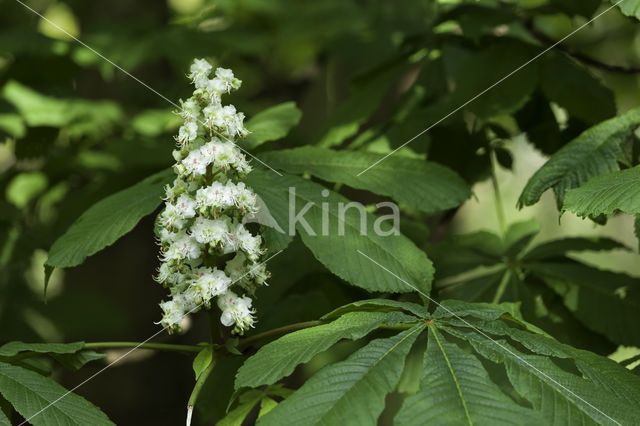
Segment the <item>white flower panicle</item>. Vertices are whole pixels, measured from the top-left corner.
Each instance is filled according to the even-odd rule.
[[[203,59],[195,59],[188,75],[196,88],[191,98],[181,102],[181,111],[177,112],[184,121],[175,138],[178,146],[174,153],[176,178],[172,184],[165,187],[165,207],[156,219],[156,233],[161,249],[161,264],[154,279],[170,289],[171,299],[160,303],[163,314],[161,324],[171,330],[179,329],[179,324],[188,313],[217,305],[222,312],[220,320],[224,326],[234,326],[232,332],[240,334],[253,326],[255,320],[251,297],[258,285],[265,285],[270,274],[259,260],[264,251],[260,235],[254,235],[244,226],[244,220],[257,213],[256,194],[241,181],[251,170],[249,163],[233,141],[246,136],[248,132],[244,125],[244,114],[236,111],[233,105],[222,106],[222,95],[238,89],[241,83],[229,69],[217,68],[210,79],[213,66]]]

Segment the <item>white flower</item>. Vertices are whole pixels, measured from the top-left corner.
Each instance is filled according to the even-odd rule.
[[[232,281],[224,272],[219,270],[216,268],[208,268],[197,268],[196,277],[191,284],[191,288],[198,293],[202,303],[208,303],[214,297],[222,294],[226,292]]]
[[[198,217],[191,229],[191,235],[196,241],[202,244],[207,244],[216,245],[226,240],[229,233],[226,221],[222,220],[212,220],[201,217]]]
[[[203,109],[204,119],[204,123],[208,128],[212,128],[215,126],[219,116],[221,112],[221,108],[218,104],[213,104],[208,106]]]
[[[231,291],[227,291],[227,292],[219,296],[217,300],[218,307],[222,310],[221,321],[223,325],[228,326],[235,324],[236,326],[241,332],[249,328],[253,327],[254,323],[253,310],[251,309],[252,301],[250,297],[240,297]]]
[[[253,236],[242,224],[238,224],[235,229],[235,238],[238,242],[238,246],[245,252],[250,260],[255,260],[261,252],[260,248],[262,241],[260,236]]]
[[[219,103],[220,95],[223,93],[228,92],[227,85],[225,81],[218,78],[214,78],[207,81],[204,86],[207,91],[211,96],[215,103]]]
[[[233,143],[229,142],[221,142],[216,146],[217,150],[216,149],[215,165],[223,169],[226,169],[233,165],[237,162],[238,156],[240,155],[238,150]]]
[[[196,139],[197,137],[198,126],[196,122],[191,121],[187,122],[179,128],[179,133],[177,139],[178,142],[183,145]]]
[[[174,204],[169,203],[165,203],[165,208],[161,214],[159,218],[160,222],[164,227],[172,229],[181,229],[184,223],[184,221],[181,216]]]
[[[210,141],[201,146],[199,150],[201,155],[204,160],[210,164],[215,162],[215,160],[219,145],[222,143],[217,137],[213,137]]]
[[[178,112],[178,115],[183,118],[187,122],[196,122],[200,115],[200,109],[198,104],[196,100],[190,98],[186,101],[181,101],[181,108]]]
[[[233,89],[236,90],[240,88],[241,82],[240,80],[235,78],[232,70],[223,68],[217,68],[215,72],[216,78],[220,80],[224,83],[225,91],[229,92]]]
[[[158,270],[158,274],[155,278],[157,282],[161,283],[165,283],[173,285],[176,285],[180,283],[185,279],[184,275],[172,268],[166,263],[162,263]]]
[[[196,202],[190,197],[186,194],[181,194],[176,201],[176,208],[181,218],[186,219],[195,217],[195,212]]]
[[[172,327],[178,325],[182,320],[187,312],[185,304],[182,300],[178,299],[173,299],[159,304],[164,313],[162,318],[161,323],[164,327]]]
[[[246,211],[249,214],[253,214],[257,213],[257,209],[256,205],[257,197],[255,193],[251,189],[247,188],[243,182],[241,182],[236,185],[235,190],[235,205],[242,210]]]
[[[186,168],[187,173],[191,174],[195,176],[204,175],[206,171],[208,164],[201,154],[199,150],[194,150],[189,153],[187,157],[183,160],[181,164]]]
[[[222,95],[237,89],[242,85],[230,69],[218,68],[211,77],[212,66],[205,59],[197,59],[191,64],[189,77],[196,86],[192,96],[181,103],[178,114],[184,121],[175,138],[180,144],[172,153],[175,162],[173,169],[177,176],[173,184],[165,186],[165,205],[156,222],[155,230],[161,249],[161,264],[154,279],[169,288],[172,300],[160,303],[164,314],[161,323],[167,327],[175,327],[187,313],[198,310],[203,306],[209,308],[214,297],[222,310],[221,322],[227,326],[235,325],[232,333],[241,333],[254,325],[252,301],[249,297],[241,297],[229,290],[234,283],[250,292],[269,277],[264,265],[256,262],[261,254],[262,237],[252,235],[242,224],[245,219],[257,211],[257,197],[253,190],[238,180],[251,171],[249,163],[234,141],[249,134],[244,125],[245,116],[232,105],[222,106]],[[220,269],[204,265],[218,264],[224,254],[236,254]],[[215,134],[221,137],[213,137],[207,142],[202,141],[205,134]]]
[[[212,68],[211,64],[207,61],[203,59],[195,59],[192,64],[190,68],[190,73],[188,76],[195,84],[196,88],[200,88],[204,87],[208,79],[209,74]]]
[[[201,248],[197,241],[188,235],[184,235],[172,242],[164,253],[162,259],[164,262],[168,262],[172,260],[195,259],[199,258],[201,255]]]

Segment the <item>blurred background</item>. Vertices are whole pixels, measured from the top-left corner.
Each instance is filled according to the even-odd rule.
[[[483,37],[510,37],[534,47],[534,53],[588,20],[564,2],[538,0],[474,1],[464,10],[457,7],[465,1],[367,0],[197,0],[83,1],[25,0],[26,4],[173,101],[190,96],[191,89],[185,76],[193,57],[206,57],[217,65],[232,69],[243,82],[242,89],[226,99],[249,117],[267,107],[293,100],[303,112],[300,124],[284,139],[265,149],[276,149],[313,143],[339,148],[363,146],[373,151],[387,152],[441,117],[414,108],[451,90],[448,62],[441,66],[441,40],[454,40],[471,49],[483,43]],[[180,122],[167,102],[17,2],[1,0],[0,9],[0,341],[71,341],[142,340],[156,332],[164,290],[150,279],[158,263],[150,216],[129,234],[79,267],[53,273],[45,304],[43,264],[50,246],[84,210],[100,199],[172,164],[173,134]],[[176,424],[184,421],[184,407],[194,382],[190,356],[139,351],[79,389],[79,393],[103,409],[117,424]],[[582,259],[599,266],[640,276],[632,218],[619,216],[602,226],[565,214],[560,218],[552,194],[546,193],[541,204],[517,211],[515,202],[527,179],[546,159],[544,151],[530,143],[519,122],[504,125],[511,130],[499,171],[508,223],[535,217],[541,221],[540,240],[566,235],[607,235],[626,243],[635,251],[580,255]],[[271,288],[259,296],[260,329],[315,318],[353,297],[367,297],[363,291],[342,285],[296,243],[271,263]],[[615,9],[567,41],[565,48],[594,59],[588,72],[610,90],[617,114],[639,104],[640,30],[636,22]],[[471,146],[469,160],[454,167],[473,186],[475,196],[459,209],[451,212],[446,234],[498,228],[485,150]],[[206,423],[222,416],[230,395],[232,376],[213,373],[205,394],[212,405],[204,415]],[[404,155],[445,158],[430,147],[443,139],[450,145],[469,143],[467,134],[443,129],[418,138]],[[209,339],[206,319],[195,316],[187,335],[160,337],[156,340],[191,344]],[[564,124],[560,106],[553,111],[563,142],[606,115]],[[104,366],[99,361],[78,372],[53,372],[63,385],[70,388]],[[434,238],[433,220],[411,224],[414,241],[423,243]],[[339,346],[333,353],[321,356],[290,379],[291,383],[351,348]],[[464,129],[464,116],[448,123]],[[243,359],[225,360],[229,371]]]

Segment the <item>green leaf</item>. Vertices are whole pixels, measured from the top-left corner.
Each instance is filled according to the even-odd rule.
[[[618,6],[622,13],[627,16],[634,17],[640,20],[640,0],[623,0]],[[610,0],[611,3],[618,3],[618,0]]]
[[[540,224],[535,218],[527,221],[519,222],[510,225],[506,232],[505,239],[506,249],[505,254],[510,257],[515,256],[525,249],[531,241],[540,231]]]
[[[429,327],[429,338],[424,360],[424,370],[419,392],[406,400],[395,418],[394,425],[451,424],[488,424],[493,425],[532,424],[542,424],[543,420],[531,410],[517,404],[496,385],[480,362],[475,356],[464,351],[454,344],[447,341],[435,327]]]
[[[601,4],[600,0],[551,0],[551,4],[565,13],[571,15],[580,15],[586,18],[590,18],[600,5]]]
[[[385,157],[381,154],[356,151],[338,151],[310,146],[300,148],[264,153],[260,157],[271,166],[296,174],[308,173],[326,181],[343,183],[354,188],[366,190],[382,195],[389,196],[395,200],[429,213],[445,210],[460,205],[470,197],[471,192],[464,180],[451,170],[436,163],[400,156],[390,156],[364,173],[359,174]]]
[[[607,394],[612,395],[628,404],[629,407],[633,407],[636,417],[640,415],[640,377],[629,374],[627,370],[619,364],[609,359],[584,350],[574,348],[561,343],[550,337],[539,334],[533,334],[520,330],[502,326],[500,330],[495,330],[495,323],[491,326],[494,333],[506,335],[517,341],[530,350],[538,354],[573,360],[578,368],[587,379],[606,390]]]
[[[85,342],[77,342],[64,344],[62,343],[26,343],[18,341],[12,341],[0,347],[0,357],[12,357],[17,355],[21,352],[33,352],[46,354],[50,353],[57,354],[71,354],[82,350]]]
[[[192,367],[195,374],[195,378],[197,381],[201,374],[209,365],[213,359],[213,346],[206,346],[197,354],[193,361]]]
[[[258,403],[265,397],[265,393],[260,390],[249,390],[240,396],[238,405],[232,410],[221,420],[216,424],[219,426],[241,426],[245,418]]]
[[[172,170],[165,170],[147,178],[137,184],[107,197],[96,203],[81,215],[62,236],[55,241],[50,250],[46,265],[61,268],[76,266],[82,263],[85,259],[112,244],[135,227],[141,218],[151,213],[160,205],[163,192],[163,185],[170,182],[174,176]]]
[[[466,52],[457,48],[449,49],[447,45],[443,51],[443,56],[446,63],[446,70],[452,77],[455,83],[455,90],[453,94],[453,105],[458,106],[476,97],[469,105],[469,109],[483,119],[515,112],[523,106],[532,94],[536,86],[538,78],[538,63],[533,63],[506,79],[502,78],[528,61],[537,53],[535,48],[531,45],[512,38],[501,38],[482,50]],[[489,87],[502,79],[501,83],[487,91]],[[504,55],[507,50],[510,55]]]
[[[617,171],[619,167],[618,162],[624,157],[622,145],[626,142],[640,123],[640,108],[631,111],[621,116],[603,122],[587,130],[562,148],[556,153],[529,179],[518,201],[518,207],[534,205],[548,188],[554,188],[559,209],[562,206],[565,194],[569,189],[581,186],[591,178],[610,172]]]
[[[543,92],[549,100],[558,104],[567,110],[569,114],[591,125],[612,117],[616,114],[616,107],[613,92],[606,87],[591,74],[588,69],[565,55],[559,54],[553,54],[545,57],[542,63],[541,72],[541,84]]]
[[[639,242],[639,248],[640,246],[640,215],[636,215],[635,217],[634,224],[634,231],[635,235]]]
[[[568,210],[582,217],[603,215],[608,215],[618,211],[630,214],[640,214],[640,165],[633,168],[615,172],[593,178],[580,187],[568,191],[564,203],[563,209]]]
[[[51,379],[42,376],[36,373],[10,364],[0,363],[0,392],[24,418],[34,425],[38,426],[105,425],[113,425],[106,415],[95,406],[76,394],[71,393]]]
[[[0,409],[0,425],[5,426],[11,426],[11,423],[9,419],[5,413]]]
[[[145,110],[137,114],[131,121],[131,127],[137,132],[144,136],[155,137],[178,127],[183,120],[169,108],[165,109],[151,109]]]
[[[374,340],[350,356],[347,360],[327,366],[314,375],[297,391],[257,422],[259,426],[278,425],[288,422],[298,425],[326,424],[331,425],[376,425],[378,418],[385,406],[385,396],[394,389],[400,379],[405,363],[405,359],[418,335],[426,327],[423,323],[392,337]]]
[[[288,214],[289,228],[295,224],[295,230],[300,233],[304,243],[312,252],[316,258],[335,274],[352,284],[371,291],[400,292],[413,292],[413,288],[397,279],[389,273],[379,273],[378,269],[372,267],[371,261],[358,252],[362,252],[423,292],[428,294],[433,276],[433,267],[428,257],[403,235],[380,235],[376,229],[376,223],[384,233],[392,234],[383,217],[379,218],[355,208],[348,208],[341,212],[341,206],[346,207],[350,201],[339,194],[329,191],[325,187],[302,178],[288,175],[278,177],[275,173],[254,171],[250,175],[249,184],[263,198],[276,196],[276,187],[279,192],[279,199],[276,205],[283,206],[290,200],[290,207],[296,206],[295,214]],[[295,215],[303,216],[305,223],[293,221]],[[325,230],[323,223],[328,225]]]
[[[280,385],[270,386],[263,390],[249,390],[243,393],[239,396],[237,406],[232,410],[221,420],[215,425],[222,426],[241,426],[246,418],[257,405],[260,404],[260,410],[258,416],[260,418],[265,415],[279,404],[269,396],[284,398],[288,397],[293,392],[289,389],[285,388]]]
[[[57,353],[50,354],[53,358],[65,367],[71,370],[78,370],[89,362],[105,358],[106,354],[93,351],[89,350],[83,350],[75,353],[55,354]]]
[[[70,136],[78,137],[86,134],[99,135],[110,129],[115,123],[122,119],[123,113],[116,103],[109,101],[89,101],[82,99],[63,99],[43,95],[18,82],[11,80],[4,87],[2,91],[2,97],[15,106],[28,126],[36,126],[67,127],[67,131]]]
[[[300,120],[302,114],[294,102],[286,102],[264,110],[257,114],[247,121],[246,126],[250,133],[242,144],[245,149],[252,150],[266,142],[280,139],[286,136],[291,128],[297,125]]]
[[[562,296],[568,309],[590,329],[605,335],[614,342],[625,345],[640,345],[640,328],[632,326],[640,315],[640,280],[624,274],[603,270],[568,260],[564,262],[556,262],[534,263],[528,264],[528,268],[541,278],[553,289]]]
[[[509,380],[519,395],[528,400],[542,417],[555,425],[572,424],[613,424],[628,423],[634,417],[623,401],[608,394],[601,387],[574,374],[562,370],[547,357],[522,353],[502,339],[499,342],[501,346],[488,342],[486,338],[473,331],[468,331],[463,334],[481,355],[490,360],[505,366]]]
[[[630,250],[624,244],[609,238],[608,237],[573,237],[549,241],[535,246],[524,255],[523,261],[528,261],[549,259],[563,257],[569,252],[576,251],[607,251],[619,249]]]
[[[297,365],[308,362],[317,354],[329,348],[341,339],[357,340],[384,324],[390,325],[417,321],[417,318],[397,312],[349,312],[330,323],[290,333],[264,346],[254,355],[248,359],[238,371],[236,377],[235,388],[254,387],[273,384],[280,379],[291,374]]]
[[[433,244],[426,247],[426,251],[429,256],[438,267],[436,273],[439,279],[458,275],[471,270],[479,266],[490,266],[502,263],[502,259],[504,254],[504,244],[500,237],[488,231],[480,231],[472,233],[457,235],[437,244]]]
[[[335,319],[349,312],[360,312],[365,311],[386,312],[403,310],[424,319],[430,315],[425,307],[409,302],[403,302],[386,299],[367,299],[353,302],[336,309],[333,311],[321,317],[321,320],[328,320]]]

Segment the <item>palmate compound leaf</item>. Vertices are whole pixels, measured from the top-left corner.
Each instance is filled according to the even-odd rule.
[[[438,320],[434,320],[433,324],[446,335],[450,335],[469,342],[478,355],[505,367],[510,382],[519,396],[527,400],[548,424],[633,424],[640,414],[640,406],[636,403],[640,398],[640,379],[608,359],[563,345],[540,332],[525,331],[521,327],[527,324],[509,314],[497,320],[484,313],[481,306],[456,301],[452,309],[457,317],[441,309]],[[562,368],[550,359],[550,355],[559,358],[571,359],[583,375],[575,374],[573,370]],[[519,349],[500,336],[507,337],[521,343],[526,349]],[[611,387],[615,387],[621,382],[621,387],[611,393]],[[445,307],[451,306],[446,302],[442,302]],[[499,307],[494,304],[493,312]]]
[[[605,86],[589,72],[588,68],[564,54],[552,53],[543,58],[541,68],[541,87],[547,99],[558,104],[567,110],[570,115],[592,125],[616,115],[616,107],[613,92]],[[595,0],[596,7],[600,4],[600,0]],[[585,4],[582,0],[574,3]]]
[[[298,425],[376,425],[379,416],[385,406],[386,395],[392,391],[400,380],[407,355],[420,332],[425,328],[426,324],[419,324],[392,337],[374,340],[345,360],[325,367],[309,379],[302,387],[260,419],[257,424],[261,426],[280,425],[284,421]]]
[[[611,341],[625,345],[640,345],[640,328],[633,326],[640,316],[640,280],[621,273],[598,269],[566,258],[564,262],[531,262],[527,267],[563,298],[565,306],[585,325],[592,330],[606,335]]]
[[[139,221],[145,216],[152,213],[162,202],[163,185],[170,182],[173,176],[173,170],[166,170],[153,175],[130,187],[107,197],[93,205],[78,218],[65,233],[54,242],[50,250],[45,266],[48,270],[47,277],[55,267],[62,268],[76,266],[82,263],[85,259],[112,244],[125,234],[132,230]]]
[[[525,331],[507,326],[503,323],[495,322],[490,323],[484,322],[483,325],[485,330],[497,335],[507,335],[512,339],[518,342],[531,351],[541,355],[573,360],[578,368],[586,378],[602,388],[606,392],[623,401],[631,407],[636,417],[640,415],[640,378],[630,373],[621,365],[609,359],[585,350],[577,349],[561,343],[554,339],[542,334],[532,334]]]
[[[640,378],[609,359],[561,344],[521,318],[517,303],[492,304],[444,301],[431,316],[424,317],[423,322],[404,332],[404,336],[419,327],[428,339],[421,387],[416,395],[408,396],[395,419],[397,424],[550,424],[554,425],[631,424],[640,416]],[[325,367],[290,397],[264,417],[264,424],[275,424],[294,420],[295,424],[375,424],[382,409],[385,394],[393,390],[393,386],[378,387],[370,385],[379,379],[378,363],[356,363],[351,361],[369,359],[361,353],[379,342],[399,337],[375,340],[345,361]],[[387,365],[387,374],[404,367],[405,356],[396,359],[400,366]],[[361,391],[360,383],[368,384],[368,392]],[[351,388],[359,392],[357,397],[351,397]],[[563,360],[573,366],[559,364],[557,360]],[[375,407],[366,412],[362,407]],[[373,307],[375,301],[371,301],[366,306]],[[379,302],[380,307],[392,307]]]
[[[460,328],[455,330],[447,329],[457,337],[467,339],[479,354],[491,361],[504,365],[510,382],[517,393],[531,403],[534,408],[548,424],[559,425],[573,424],[586,425],[607,424],[633,424],[636,410],[628,410],[625,401],[610,394],[598,384],[562,369],[546,356],[534,355],[520,351],[503,339],[497,340],[499,346],[473,330]]]
[[[317,354],[327,349],[340,340],[345,339],[357,340],[384,324],[390,325],[415,322],[419,319],[399,312],[349,312],[330,323],[294,332],[264,346],[254,355],[248,359],[238,371],[236,377],[235,388],[254,387],[273,384],[280,379],[291,374],[297,365],[307,362]]]
[[[548,241],[540,244],[534,247],[525,254],[523,258],[525,262],[530,261],[556,258],[565,256],[568,252],[577,251],[608,251],[618,249],[628,250],[629,248],[622,243],[612,239],[604,237],[595,237],[572,237]]]
[[[349,206],[350,200],[334,192],[328,190],[323,186],[299,177],[287,175],[279,176],[272,172],[262,172],[255,169],[249,176],[248,183],[259,195],[274,198],[279,196],[278,205],[289,204],[288,227],[284,228],[284,233],[294,231],[300,233],[302,240],[318,260],[332,272],[349,283],[371,291],[400,292],[411,292],[415,290],[392,276],[371,267],[371,261],[360,254],[359,250],[406,281],[411,283],[425,293],[429,293],[434,272],[433,265],[424,252],[417,248],[414,243],[401,234],[391,236],[390,221],[382,217],[378,218],[357,207]],[[295,217],[305,219],[304,223]]]
[[[618,211],[629,214],[640,214],[640,165],[636,167],[599,176],[588,181],[583,185],[567,192],[563,207],[563,210],[571,211],[581,217],[596,216],[603,214],[608,215]]]
[[[634,131],[640,123],[640,108],[629,111],[623,115],[603,122],[587,130],[555,153],[529,180],[520,196],[518,203],[519,207],[534,205],[548,188],[553,188],[556,195],[557,205],[561,208],[567,191],[582,185],[593,177],[619,170],[618,162],[624,159],[623,144],[628,141]]]
[[[394,425],[463,424],[510,425],[514,424],[529,425],[543,424],[543,419],[533,411],[517,404],[494,383],[476,356],[463,350],[455,344],[447,341],[441,332],[434,326],[428,328],[428,343],[424,358],[424,369],[419,392],[407,398],[395,418]]]
[[[51,379],[29,370],[13,365],[0,362],[0,392],[4,398],[10,402],[15,409],[19,413],[32,424],[38,426],[58,426],[113,425],[106,415],[95,406],[76,394],[71,393]]]
[[[437,212],[456,207],[468,199],[472,193],[463,179],[453,171],[439,164],[418,159],[396,156],[389,157],[364,173],[360,173],[385,157],[381,154],[357,151],[338,151],[310,146],[300,148],[265,153],[260,156],[264,161],[273,167],[297,174],[308,173],[326,181],[343,183],[353,188],[367,190],[377,194],[389,196],[398,202],[405,203],[427,213]]]

